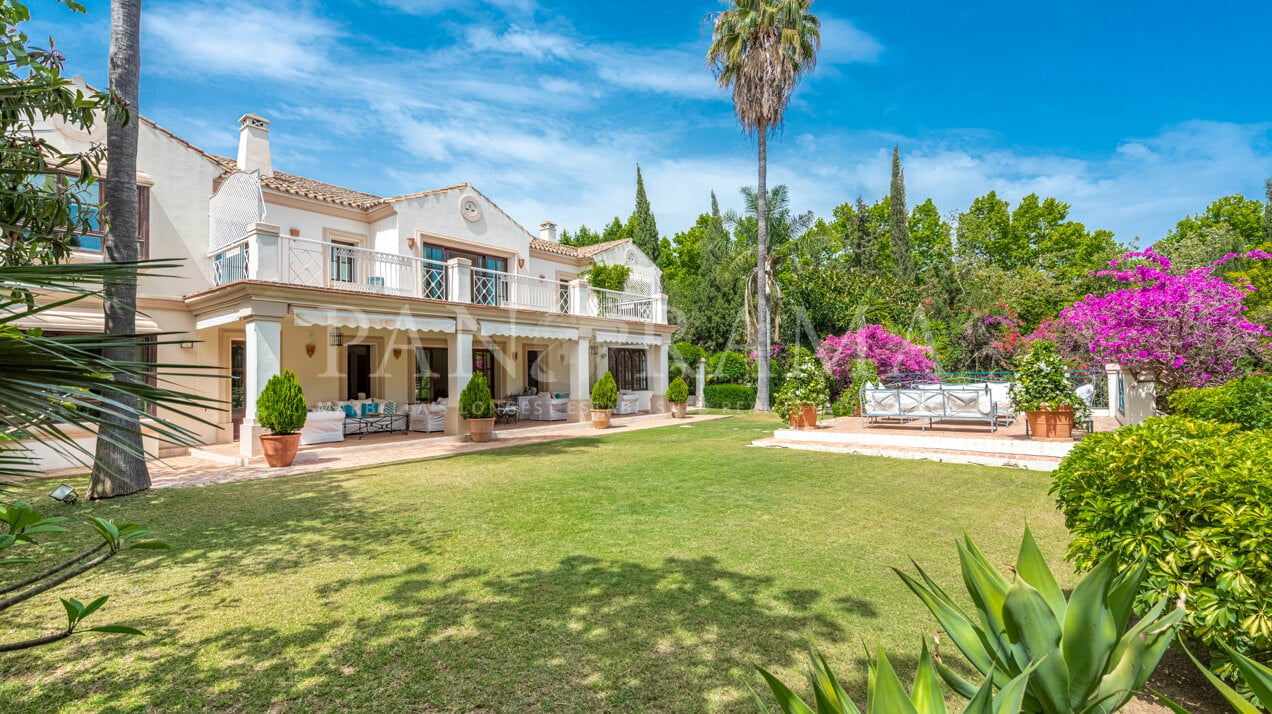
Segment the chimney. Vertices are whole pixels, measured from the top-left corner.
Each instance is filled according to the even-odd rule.
[[[542,240],[553,242],[558,242],[557,227],[555,224],[550,221],[545,221],[540,224],[540,236]]]
[[[257,114],[250,113],[244,115],[239,119],[240,131],[237,165],[240,171],[248,172],[259,170],[262,177],[269,177],[273,175],[268,126],[270,122]]]

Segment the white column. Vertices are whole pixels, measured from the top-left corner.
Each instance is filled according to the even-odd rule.
[[[705,370],[706,358],[700,358],[696,366],[696,377],[695,388],[696,406],[699,408],[705,408],[705,394],[704,390],[705,384]]]
[[[578,315],[595,315],[595,311],[591,303],[591,294],[589,285],[584,279],[575,279],[568,283],[570,310],[571,314]]]
[[[647,376],[648,385],[651,391],[650,407],[651,413],[665,413],[669,411],[668,403],[665,396],[669,381],[669,367],[668,358],[669,347],[664,345],[654,345],[649,347],[647,368],[649,372]]]
[[[1113,417],[1121,419],[1118,409],[1118,376],[1120,372],[1120,365],[1115,363],[1105,364],[1108,393],[1108,411],[1107,415]]]
[[[471,261],[463,258],[454,258],[447,261],[447,301],[467,304],[472,302],[472,292]],[[468,360],[471,364],[471,355]]]
[[[583,421],[590,421],[590,391],[591,387],[590,362],[590,339],[582,338],[573,344],[573,353],[570,357],[570,403],[568,420],[576,422]]]
[[[654,299],[654,307],[652,317],[652,322],[659,324],[668,324],[668,295],[659,293]]]
[[[258,436],[264,432],[256,423],[256,410],[257,400],[267,381],[281,372],[281,335],[282,323],[280,318],[254,316],[248,318],[245,325],[246,334],[244,375],[245,409],[244,420],[240,430],[240,457],[248,459],[261,453]]]
[[[467,432],[467,424],[459,416],[459,401],[460,395],[472,376],[472,362],[473,334],[466,332],[458,331],[447,336],[448,368],[448,395],[445,428],[445,433],[449,435],[461,435]]]
[[[248,256],[247,276],[249,280],[255,280],[280,283],[285,282],[279,225],[257,222],[250,227],[246,236],[248,243]]]

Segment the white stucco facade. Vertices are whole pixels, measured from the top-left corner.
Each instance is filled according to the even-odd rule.
[[[674,327],[667,324],[666,297],[658,291],[657,267],[628,241],[584,251],[555,243],[553,229],[536,236],[469,184],[388,197],[380,197],[293,176],[269,158],[269,121],[250,113],[241,119],[241,147],[238,158],[213,156],[143,118],[140,123],[138,182],[148,188],[148,256],[177,263],[160,275],[143,275],[138,288],[139,309],[157,328],[186,344],[159,346],[158,362],[215,366],[220,374],[181,385],[235,405],[203,415],[220,428],[194,425],[204,443],[229,442],[239,430],[245,454],[252,450],[254,400],[267,379],[284,368],[296,371],[310,403],[344,400],[361,372],[351,377],[350,361],[370,364],[367,386],[373,398],[406,404],[421,398],[419,353],[448,362],[431,389],[449,393],[447,433],[462,433],[455,400],[478,360],[493,361],[495,398],[523,394],[535,380],[540,390],[570,395],[572,418],[587,419],[587,393],[616,349],[626,349],[624,365],[644,364],[643,371],[628,370],[643,409],[664,410],[667,347]],[[648,279],[633,290],[614,293],[592,289],[577,278],[592,262],[627,262]],[[35,130],[61,149],[81,152],[100,139],[45,124]],[[212,198],[232,176],[241,176],[236,195],[224,194],[214,220]],[[239,238],[215,237],[212,224],[239,226]],[[86,251],[75,260],[101,260],[99,255]],[[244,184],[259,192],[254,196],[241,193]]]

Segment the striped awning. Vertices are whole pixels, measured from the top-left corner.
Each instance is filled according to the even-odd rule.
[[[487,336],[499,335],[523,338],[542,339],[577,340],[579,336],[578,328],[536,325],[525,323],[517,323],[481,320],[479,324],[480,334]]]
[[[371,329],[375,328],[400,331],[455,333],[457,323],[451,318],[417,317],[405,313],[391,314],[332,309],[292,308],[293,320],[297,326],[317,326],[346,327],[358,329]]]
[[[105,322],[101,307],[97,305],[79,305],[71,304],[35,313],[10,323],[24,329],[39,328],[48,331],[59,332],[97,334],[105,332]],[[138,312],[135,318],[136,333],[156,333],[161,331],[158,325],[150,318]]]
[[[617,344],[632,344],[652,346],[663,345],[663,336],[655,334],[629,334],[606,331],[597,331],[594,335],[594,341],[598,343]]]

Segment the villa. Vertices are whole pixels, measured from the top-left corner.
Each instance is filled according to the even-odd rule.
[[[484,372],[496,398],[535,393],[556,395],[570,421],[587,420],[589,389],[602,372],[610,369],[635,410],[664,412],[670,335],[660,269],[628,239],[579,248],[559,243],[555,225],[544,221],[535,236],[469,183],[384,198],[274,170],[268,120],[252,113],[240,118],[238,155],[233,159],[210,154],[148,120],[140,119],[138,190],[142,257],[177,261],[180,266],[142,277],[138,289],[138,331],[163,335],[148,353],[158,363],[216,365],[222,374],[188,381],[180,386],[224,401],[225,409],[202,414],[219,428],[190,423],[207,445],[238,440],[244,457],[256,452],[255,400],[268,378],[287,368],[297,374],[310,404],[366,398],[405,405],[425,403],[444,407],[444,433],[464,434],[455,398],[474,372]],[[87,302],[48,313],[25,327],[43,327],[47,333],[101,332],[100,305]],[[78,152],[105,138],[49,121],[35,129],[57,147]],[[624,291],[600,290],[579,277],[591,265],[620,263],[632,269]],[[100,260],[102,234],[80,236],[75,261]]]

